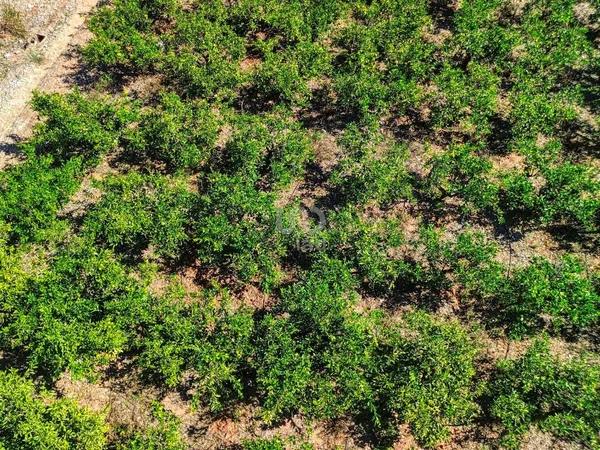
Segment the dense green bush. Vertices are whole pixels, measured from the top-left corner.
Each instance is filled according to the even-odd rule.
[[[598,432],[600,425],[600,418],[598,406],[600,402],[600,365],[595,361],[580,359],[562,361],[551,354],[548,344],[544,341],[537,341],[529,349],[526,354],[518,359],[502,361],[491,385],[491,416],[500,422],[504,429],[503,446],[516,449],[520,447],[521,438],[534,425],[567,441],[578,442],[590,448],[595,449],[600,447]]]
[[[535,73],[549,82],[559,84],[567,76],[574,74],[592,63],[593,44],[587,35],[588,29],[582,26],[575,16],[576,0],[553,0],[546,2],[534,2],[525,9],[519,30],[525,47],[521,57],[517,60],[519,67],[514,69],[515,75],[528,77],[530,73]]]
[[[363,148],[359,155],[351,154],[340,161],[339,166],[332,175],[331,180],[333,186],[338,189],[346,202],[362,204],[374,202],[381,206],[386,207],[403,200],[409,200],[413,199],[411,178],[406,169],[406,163],[408,152],[405,146],[393,144],[384,150],[377,148]]]
[[[598,173],[592,168],[585,165],[567,163],[548,167],[544,170],[545,184],[540,190],[541,205],[540,210],[542,221],[546,223],[555,223],[565,222],[571,224],[578,225],[586,231],[597,231],[600,225],[600,182],[597,177]]]
[[[85,171],[96,165],[104,154],[117,148],[123,129],[136,118],[135,108],[125,104],[90,98],[75,91],[67,95],[35,93],[31,104],[44,121],[36,125],[32,136],[21,145],[28,157],[25,163],[0,174],[0,221],[10,224],[10,239],[26,242],[50,239],[66,228],[65,223],[57,218],[57,214],[77,190]]]
[[[404,242],[399,223],[393,220],[372,221],[361,217],[359,212],[354,208],[349,207],[338,212],[327,215],[328,227],[315,237],[315,245],[321,245],[324,252],[346,261],[350,266],[356,269],[362,281],[373,290],[380,293],[385,293],[392,289],[407,267],[403,260],[393,258],[388,254]]]
[[[244,450],[285,450],[285,445],[283,441],[277,437],[273,439],[261,439],[249,440],[243,443]]]
[[[560,261],[555,263],[542,258],[535,259],[529,264],[515,268],[505,266],[496,260],[498,249],[494,242],[477,233],[465,232],[458,235],[454,241],[443,237],[441,231],[430,227],[421,229],[420,238],[414,244],[424,257],[410,265],[401,273],[415,284],[436,293],[457,287],[466,299],[472,298],[488,302],[499,315],[491,318],[490,322],[506,326],[511,336],[516,337],[535,332],[545,328],[560,333],[587,330],[599,321],[600,301],[598,290],[598,277],[584,263],[573,256],[567,255]]]
[[[432,158],[430,162],[431,169],[423,184],[423,191],[432,198],[442,200],[449,197],[455,196],[462,200],[462,213],[483,213],[503,224],[505,221],[544,225],[567,224],[580,230],[589,232],[597,229],[599,220],[600,186],[595,176],[596,171],[583,164],[564,163],[556,162],[556,156],[551,154],[543,155],[544,151],[556,152],[550,146],[534,150],[527,145],[521,149],[530,160],[525,170],[495,171],[489,159],[478,154],[478,147],[466,145],[457,145]]]
[[[541,199],[531,177],[527,176],[527,174],[517,170],[512,170],[500,175],[498,199],[499,205],[502,210],[503,217],[509,224],[531,222],[539,219],[539,214]]]
[[[66,227],[64,222],[57,218],[57,214],[79,187],[82,173],[80,158],[72,159],[60,167],[54,167],[52,156],[40,157],[32,155],[22,164],[0,172],[0,221],[8,225],[7,233],[11,241],[18,242],[41,242],[45,240],[50,240]]]
[[[132,157],[144,160],[148,159],[166,164],[169,169],[184,169],[197,170],[209,159],[213,152],[219,129],[219,122],[207,103],[201,101],[189,102],[182,101],[180,97],[173,93],[162,93],[157,106],[146,111],[142,112],[140,120],[136,127],[125,135],[125,150],[132,152]]]
[[[29,280],[26,288],[2,299],[0,322],[0,346],[7,355],[16,354],[25,361],[28,372],[41,374],[50,378],[56,378],[67,368],[78,374],[88,374],[96,365],[109,362],[127,347],[133,326],[149,314],[149,298],[143,287],[130,276],[108,251],[98,250],[88,242],[80,241],[63,250],[52,259],[47,270]]]
[[[154,13],[158,12],[151,3],[138,0],[115,0],[112,5],[103,6],[92,16],[89,26],[94,36],[82,51],[85,61],[93,66],[103,69],[112,69],[139,72],[151,71],[160,60],[161,50],[158,37],[152,33],[153,20],[149,15],[149,9],[153,9]],[[145,8],[143,4],[147,4],[151,8]]]
[[[360,20],[348,24],[335,33],[336,45],[343,50],[337,60],[333,86],[338,105],[343,111],[357,116],[362,123],[373,124],[380,117],[391,111],[400,115],[421,102],[422,92],[417,82],[423,79],[432,64],[431,56],[432,46],[424,43],[420,36],[422,29],[432,21],[427,13],[427,2],[419,1],[392,0],[356,6],[356,14]]]
[[[597,276],[589,273],[583,263],[572,257],[566,257],[561,261],[554,264],[546,260],[539,259],[524,267],[515,269],[504,290],[499,293],[499,300],[507,324],[514,335],[519,335],[537,330],[546,322],[546,327],[554,331],[583,330],[599,322],[600,316],[600,294]]]
[[[499,78],[486,66],[472,62],[470,62],[465,72],[446,64],[433,80],[437,88],[433,93],[432,122],[434,126],[444,128],[452,126],[460,126],[461,130],[477,137],[488,135],[491,131],[490,126],[490,119],[496,110],[496,104],[499,93]]]
[[[488,239],[481,233],[466,231],[459,233],[455,239],[444,238],[442,231],[429,226],[420,228],[418,240],[414,243],[422,257],[413,263],[413,270],[405,272],[413,277],[411,281],[433,294],[437,294],[454,286],[459,288],[466,298],[493,299],[503,285],[505,270],[495,259],[498,249],[497,245]]]
[[[363,368],[369,366],[375,343],[369,324],[373,321],[353,311],[350,306],[356,299],[347,289],[353,284],[352,276],[341,262],[328,260],[315,271],[307,275],[306,280],[287,289],[282,296],[282,315],[267,315],[259,324],[257,348],[257,389],[262,400],[264,420],[269,423],[293,413],[300,412],[317,418],[333,418],[356,411],[358,405],[369,401],[370,390]]]
[[[160,63],[160,69],[174,86],[185,95],[212,99],[231,98],[235,90],[244,79],[240,66],[246,52],[243,38],[237,35],[227,20],[228,10],[221,2],[210,1],[193,12],[179,15],[171,33],[166,34],[163,40],[165,48],[163,57]]]
[[[323,33],[327,31],[329,26],[348,9],[345,4],[345,0],[334,0],[323,2],[316,0],[289,0],[282,2],[275,0],[244,0],[236,3],[231,12],[232,19],[244,34],[253,34],[266,31],[270,32],[283,41],[284,44],[289,45],[315,40]]]
[[[279,189],[289,186],[292,182],[302,178],[305,175],[307,166],[314,158],[314,151],[312,137],[307,131],[303,129],[294,122],[283,121],[275,121],[271,126],[271,141],[269,145],[269,152],[268,157],[269,165],[267,177],[268,181],[272,188]]]
[[[337,70],[337,74],[334,79],[334,88],[338,98],[338,107],[357,116],[363,121],[368,120],[371,115],[379,116],[388,106],[388,93],[389,87],[386,85],[382,71],[378,70],[378,52],[375,31],[364,25],[355,24],[343,29],[338,43],[345,51],[343,65]]]
[[[513,29],[503,26],[497,19],[505,3],[501,0],[474,0],[461,6],[454,17],[454,23],[456,27],[453,44],[456,45],[455,52],[467,52],[477,59],[502,65],[507,64],[510,52],[519,42],[517,32]]]
[[[568,123],[573,121],[577,116],[573,106],[578,102],[579,98],[576,91],[566,89],[557,93],[552,92],[546,85],[547,80],[528,80],[519,84],[511,93],[512,108],[510,114],[510,119],[512,127],[512,132],[516,140],[531,138],[535,138],[538,133],[551,135],[557,132]]]
[[[96,414],[78,405],[72,400],[65,398],[57,398],[54,394],[42,389],[37,389],[33,382],[12,371],[0,371],[0,448],[8,450],[29,449],[82,450],[100,450],[114,448],[121,450],[185,450],[185,446],[179,429],[179,422],[158,403],[153,406],[152,415],[156,423],[139,430],[120,430],[109,440],[109,428],[102,415]]]
[[[396,424],[404,422],[409,424],[421,444],[433,447],[448,436],[448,425],[469,421],[476,413],[474,376],[476,348],[467,333],[457,324],[438,322],[425,314],[411,315],[404,324],[386,324],[377,310],[369,314],[356,312],[351,287],[354,283],[350,274],[339,261],[330,260],[317,268],[301,282],[283,293],[281,316],[268,315],[262,322],[259,329],[257,372],[258,388],[263,397],[264,418],[268,421],[299,411],[313,417],[332,418],[348,415],[362,417],[361,423],[382,437],[393,437],[397,432]]]
[[[223,171],[235,174],[242,174],[256,183],[261,177],[267,156],[270,139],[270,130],[265,120],[260,116],[248,114],[244,114],[235,117],[234,122],[235,127],[232,131],[231,136],[225,146],[223,158]]]
[[[101,450],[106,448],[108,427],[102,417],[80,407],[73,401],[65,398],[57,399],[49,392],[37,390],[34,383],[12,371],[0,371],[0,448],[8,450],[29,449],[84,450]]]
[[[257,183],[262,182],[272,188],[283,188],[304,174],[306,165],[312,160],[314,152],[310,136],[287,112],[277,113],[268,116],[240,115],[234,117],[234,128],[231,136],[225,146],[222,171],[241,175]]]
[[[409,423],[412,432],[420,444],[432,449],[450,436],[449,426],[469,423],[478,413],[477,399],[478,385],[475,379],[476,373],[475,359],[478,350],[472,338],[458,323],[439,321],[424,313],[407,315],[404,327],[391,326],[384,329],[384,336],[377,352],[373,385],[377,395],[378,417],[374,424],[384,434],[395,435],[398,423]]]
[[[188,191],[185,180],[157,175],[142,175],[132,171],[130,174],[110,177],[101,184],[104,193],[100,201],[91,208],[84,221],[83,232],[101,245],[117,250],[129,256],[140,256],[143,251],[150,249],[156,255],[169,258],[176,258],[182,254],[185,244],[189,243],[193,208],[195,195]]]
[[[154,319],[149,325],[138,345],[141,349],[140,364],[144,369],[166,383],[170,387],[175,387],[181,382],[183,373],[191,371],[191,379],[187,381],[193,385],[195,403],[208,406],[212,411],[220,411],[232,401],[243,399],[249,360],[253,350],[252,343],[254,322],[251,314],[246,309],[236,310],[232,307],[227,291],[211,289],[191,305],[187,305],[176,296],[168,297],[152,307]]]
[[[27,291],[29,279],[34,276],[39,268],[41,258],[39,254],[33,252],[27,253],[28,247],[10,245],[7,241],[8,237],[8,226],[0,222],[0,303],[4,304],[10,302],[13,297],[21,295]]]
[[[492,166],[488,159],[478,154],[479,147],[467,144],[452,146],[443,153],[434,156],[430,162],[431,169],[425,180],[424,187],[425,193],[435,199],[441,200],[448,197],[457,196],[463,200],[462,209],[465,214],[472,213],[479,210],[493,212],[497,209],[498,199],[498,186],[492,182],[490,178]]]
[[[330,65],[330,55],[322,45],[306,42],[280,52],[273,51],[272,47],[278,43],[275,41],[270,41],[259,48],[264,54],[263,61],[256,71],[253,77],[253,90],[266,100],[306,106],[311,94],[308,81],[324,75],[328,72]]]
[[[95,99],[75,91],[65,95],[35,93],[31,105],[44,121],[36,125],[33,137],[26,142],[25,147],[35,149],[36,154],[53,156],[56,164],[64,164],[71,158],[80,157],[84,166],[88,168],[96,165],[99,161],[101,156],[114,149],[118,146],[120,136],[124,128],[136,118],[136,111],[131,106],[100,99]]]
[[[215,173],[208,179],[199,202],[198,216],[194,223],[193,237],[201,263],[216,264],[232,268],[243,281],[258,280],[267,289],[277,284],[282,276],[278,261],[285,255],[290,236],[277,228],[280,216],[282,229],[289,229],[293,224],[283,223],[284,218],[288,216],[275,208],[273,195],[257,190],[251,178],[243,175],[229,176]]]

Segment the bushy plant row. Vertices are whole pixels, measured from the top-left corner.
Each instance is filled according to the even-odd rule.
[[[525,226],[566,224],[584,232],[596,232],[599,226],[600,214],[600,186],[594,169],[587,165],[560,160],[552,155],[554,143],[550,143],[541,148],[529,142],[520,148],[526,160],[523,168],[504,170],[494,169],[490,160],[484,156],[482,147],[469,145],[453,145],[446,151],[433,157],[430,163],[431,169],[424,182],[423,189],[427,196],[440,202],[451,197],[459,198],[462,202],[461,208],[465,216],[477,213],[493,217],[496,222]]]
[[[422,312],[405,315],[401,321],[393,321],[380,310],[368,312],[357,309],[359,282],[343,261],[323,256],[301,280],[280,291],[280,303],[265,315],[234,306],[227,291],[216,287],[205,291],[192,302],[183,299],[184,290],[156,298],[107,251],[97,249],[88,242],[73,243],[50,260],[51,266],[32,276],[0,267],[2,294],[2,351],[23,360],[29,373],[55,378],[66,369],[82,375],[126,352],[137,354],[137,363],[154,379],[174,388],[184,383],[191,389],[197,402],[217,411],[255,395],[261,403],[264,420],[269,424],[299,412],[311,418],[328,419],[351,416],[368,432],[374,432],[382,439],[394,438],[399,423],[408,423],[419,442],[431,447],[448,438],[449,426],[468,422],[481,414],[478,402],[480,387],[476,381],[478,348],[472,335],[457,323],[440,320]],[[447,286],[457,277],[464,287],[503,304],[516,333],[525,331],[543,315],[552,315],[555,328],[584,326],[597,319],[598,293],[576,261],[567,260],[559,267],[543,261],[518,270],[508,279],[493,280],[503,272],[491,259],[495,251],[474,235],[462,235],[456,243],[443,241],[434,230],[426,230],[421,241],[431,262],[414,271],[421,279]],[[590,433],[562,416],[549,422],[548,429],[568,439],[590,440]],[[493,406],[492,411],[512,434],[527,430],[528,421],[514,429],[505,407]],[[19,257],[4,249],[7,263],[18,266]],[[581,414],[568,403],[560,407],[564,414]],[[514,384],[498,381],[492,389],[508,389]],[[594,383],[576,378],[571,382],[580,389],[590,389],[579,383]],[[584,414],[580,420],[593,430],[593,419]],[[501,368],[498,377],[522,376]],[[489,283],[497,283],[499,294]]]
[[[598,322],[600,310],[597,276],[580,261],[568,256],[556,263],[539,258],[522,267],[511,268],[497,261],[498,247],[480,234],[467,232],[459,234],[455,240],[443,238],[440,230],[423,226],[419,238],[407,240],[402,234],[400,221],[396,219],[368,219],[362,207],[349,206],[327,216],[327,227],[306,232],[301,228],[294,208],[276,209],[273,196],[257,189],[251,181],[240,176],[212,175],[199,193],[190,192],[180,180],[162,176],[133,174],[108,179],[104,184],[106,192],[100,202],[92,208],[84,220],[83,234],[127,257],[148,256],[148,252],[168,260],[186,255],[199,258],[203,265],[232,269],[239,280],[246,282],[259,282],[266,291],[281,285],[282,266],[288,256],[298,251],[305,254],[307,261],[317,261],[324,255],[345,261],[355,272],[365,289],[392,299],[405,292],[417,293],[425,303],[458,286],[464,299],[492,304],[513,334],[529,333],[541,327],[556,331],[583,330]],[[309,244],[304,248],[297,248],[298,238]],[[541,317],[552,318],[545,326]]]

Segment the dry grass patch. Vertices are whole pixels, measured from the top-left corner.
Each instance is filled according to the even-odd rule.
[[[26,38],[27,30],[21,11],[10,5],[5,4],[0,6],[0,34],[6,34],[21,38]]]

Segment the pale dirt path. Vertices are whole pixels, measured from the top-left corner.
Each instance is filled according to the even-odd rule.
[[[42,46],[37,50],[44,58],[40,63],[25,60],[11,69],[4,79],[0,80],[0,170],[18,160],[15,150],[15,142],[28,136],[36,119],[36,116],[28,104],[35,89],[46,91],[63,92],[69,89],[73,84],[72,76],[77,72],[79,61],[78,56],[74,50],[89,40],[90,34],[86,27],[86,18],[94,7],[98,4],[100,0],[75,0],[73,7],[62,23],[56,23],[49,33]],[[68,3],[63,3],[64,9],[69,7]]]

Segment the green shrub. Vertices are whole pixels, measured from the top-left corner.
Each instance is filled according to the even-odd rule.
[[[197,220],[194,223],[193,237],[199,258],[203,263],[220,265],[233,269],[240,279],[244,281],[259,280],[265,289],[269,289],[278,284],[281,277],[279,262],[286,252],[290,237],[278,229],[278,216],[282,221],[282,228],[296,228],[294,224],[283,223],[284,218],[288,216],[284,211],[275,210],[273,195],[257,190],[251,178],[242,175],[230,176],[215,173],[208,180],[200,200]]]
[[[283,292],[280,315],[266,315],[258,329],[257,385],[262,401],[264,418],[268,422],[299,411],[311,417],[332,419],[349,415],[359,418],[359,423],[375,431],[379,438],[395,437],[398,423],[407,422],[422,445],[435,446],[449,435],[448,426],[466,422],[476,415],[475,359],[476,349],[470,337],[458,324],[438,322],[423,313],[412,315],[402,324],[386,324],[377,310],[369,314],[356,312],[352,276],[340,261],[328,260],[315,267],[302,281]]]
[[[328,54],[322,46],[310,43],[304,43],[282,52],[277,52],[265,45],[264,52],[264,60],[253,75],[253,88],[252,92],[257,94],[265,101],[272,101],[294,105],[306,106],[311,94],[308,84],[310,79],[322,74],[328,70]]]
[[[389,88],[385,82],[384,73],[378,69],[378,51],[376,43],[376,32],[365,25],[353,25],[344,29],[337,42],[345,51],[342,55],[344,59],[340,69],[338,69],[334,79],[334,90],[337,96],[338,107],[343,111],[357,116],[360,121],[366,123],[383,113],[389,106]]]
[[[45,391],[38,391],[32,382],[13,371],[0,371],[0,448],[8,450],[27,449],[96,450],[106,449],[107,443],[106,435],[109,430],[102,417],[78,406],[74,401],[64,398],[59,399]]]
[[[600,225],[600,181],[598,181],[596,171],[586,165],[566,163],[549,167],[544,171],[545,185],[540,189],[541,213],[542,221],[546,223],[555,223],[561,221],[580,226],[587,231],[596,231]]]
[[[408,149],[402,145],[392,144],[382,152],[375,149],[363,150],[364,154],[356,156],[353,155],[341,160],[339,166],[332,175],[331,180],[334,187],[338,189],[346,202],[362,204],[375,202],[384,208],[402,200],[409,200],[413,199],[411,177],[406,168],[406,161],[408,157]]]
[[[149,16],[154,19],[176,19],[179,13],[181,13],[181,0],[141,0],[141,4],[148,13]]]
[[[454,17],[456,32],[453,39],[458,51],[465,51],[476,58],[496,63],[503,67],[507,62],[511,51],[518,43],[518,33],[499,23],[498,17],[502,12],[503,1],[499,0],[475,0],[461,6]]]
[[[528,169],[536,173],[550,167],[563,157],[563,147],[561,142],[557,137],[550,138],[545,142],[538,142],[537,139],[521,139],[515,146],[515,153],[524,157]]]
[[[254,81],[255,91],[266,100],[279,101],[287,102],[291,104],[306,104],[310,93],[309,88],[305,80],[302,79],[301,71],[299,62],[290,59],[289,55],[277,53],[271,51],[266,54],[264,62],[260,66],[254,75]]]
[[[137,127],[126,135],[125,144],[126,150],[131,151],[134,156],[148,159],[164,163],[171,170],[183,169],[196,170],[209,159],[213,152],[219,129],[219,123],[208,104],[202,101],[184,102],[175,93],[162,93],[156,107],[143,112]]]
[[[270,131],[266,121],[261,116],[246,114],[234,117],[234,128],[231,136],[225,146],[224,152],[223,171],[227,173],[238,174],[243,174],[248,178],[255,182],[259,181],[264,171],[264,167],[268,151],[268,146],[271,140]]]
[[[12,299],[23,294],[27,291],[29,281],[35,274],[41,264],[42,259],[40,254],[31,252],[27,254],[28,246],[13,246],[8,243],[8,226],[0,221],[0,304],[6,304],[12,301]]]
[[[465,72],[446,64],[434,79],[438,90],[434,94],[432,109],[432,122],[435,127],[445,128],[451,126],[460,125],[462,130],[477,137],[487,136],[491,131],[490,120],[496,110],[496,104],[499,93],[499,78],[486,66],[472,62],[470,62]]]
[[[269,187],[277,189],[285,187],[304,174],[306,165],[312,160],[314,152],[310,135],[285,112],[267,116],[243,115],[235,116],[233,133],[226,145],[222,171],[242,175],[255,182],[264,181]]]
[[[592,449],[599,448],[600,444],[598,433],[600,418],[598,406],[600,402],[600,367],[597,362],[580,359],[563,361],[551,355],[548,343],[540,339],[530,347],[525,355],[518,359],[502,361],[491,385],[491,415],[505,428],[501,443],[508,448],[519,448],[523,436],[534,424],[562,439],[583,444]]]
[[[323,231],[318,237],[324,246],[324,252],[346,261],[351,267],[356,268],[361,280],[365,282],[372,290],[382,293],[389,292],[394,286],[406,267],[404,261],[390,257],[389,252],[398,247],[404,242],[399,223],[393,220],[370,221],[361,217],[358,211],[351,206],[336,213],[328,214],[328,229]]]
[[[576,1],[572,0],[553,0],[546,2],[536,2],[525,8],[521,24],[520,31],[523,36],[524,51],[518,61],[520,67],[514,69],[515,74],[528,76],[532,72],[552,83],[560,84],[565,76],[570,77],[577,71],[590,66],[592,62],[593,44],[588,35],[588,30],[580,24],[574,13]]]
[[[305,280],[290,287],[283,292],[280,315],[268,314],[259,325],[257,335],[256,383],[263,410],[263,418],[268,423],[298,412],[317,418],[334,418],[355,412],[362,404],[372,402],[372,393],[363,369],[370,365],[376,341],[372,335],[372,319],[353,312],[351,306],[355,300],[354,295],[347,289],[355,283],[348,271],[340,261],[328,260],[306,275]]]
[[[82,160],[84,167],[88,168],[96,165],[102,156],[118,146],[120,135],[124,127],[133,121],[136,116],[135,110],[127,105],[110,102],[85,96],[76,91],[64,95],[55,93],[47,94],[35,93],[32,102],[33,108],[44,120],[36,126],[33,137],[26,142],[25,147],[35,149],[36,153],[42,155],[52,155],[57,164],[65,164],[69,159],[79,156]]]
[[[126,175],[109,177],[102,184],[105,193],[99,202],[92,207],[85,219],[83,231],[101,245],[120,251],[129,256],[140,256],[141,252],[150,248],[158,256],[176,258],[181,255],[185,245],[190,239],[190,232],[194,195],[188,191],[185,180],[157,175],[142,175],[134,171]]]
[[[40,242],[51,239],[66,228],[66,224],[57,218],[57,214],[79,187],[82,171],[80,157],[67,161],[63,167],[53,167],[53,157],[39,157],[32,155],[23,164],[15,166],[0,173],[0,221],[8,225],[7,235],[12,242]]]
[[[515,170],[502,175],[499,188],[499,205],[502,209],[503,216],[509,223],[520,222],[530,222],[539,218],[538,212],[540,209],[540,198],[532,180],[525,174]]]
[[[134,326],[148,314],[149,300],[147,293],[115,260],[109,252],[97,249],[83,241],[77,242],[54,257],[48,270],[28,282],[26,290],[2,300],[3,314],[0,318],[0,347],[6,352],[19,354],[25,361],[28,372],[45,375],[49,379],[57,378],[65,369],[69,369],[77,375],[90,373],[96,365],[109,362],[127,347]]]
[[[423,42],[421,35],[423,29],[432,22],[428,14],[426,2],[395,0],[372,3],[368,5],[355,4],[355,14],[360,20],[352,22],[335,32],[336,44],[342,51],[336,60],[336,73],[334,77],[334,90],[338,100],[337,104],[344,112],[355,115],[362,124],[377,124],[378,119],[390,111],[402,115],[410,108],[416,107],[422,101],[422,91],[417,83],[427,77],[432,65],[433,45]]]
[[[110,6],[101,6],[90,19],[89,27],[94,36],[83,49],[84,60],[89,64],[104,70],[116,70],[138,72],[150,72],[158,63],[162,54],[158,37],[152,33],[153,20],[149,17],[149,12],[141,3],[146,3],[154,13],[159,12],[148,2],[142,2],[138,0],[117,0]]]
[[[491,162],[486,158],[477,154],[478,147],[466,144],[452,146],[442,154],[434,156],[430,162],[431,169],[425,181],[424,186],[425,193],[435,199],[443,199],[449,196],[457,196],[463,200],[462,209],[465,214],[480,211],[493,212],[497,210],[498,200],[498,186],[491,182],[490,174],[492,167]]]
[[[384,1],[371,3],[365,15],[367,27],[376,30],[378,34],[376,44],[380,49],[382,55],[381,60],[389,65],[387,74],[391,89],[394,91],[394,82],[405,77],[409,80],[422,81],[430,76],[431,69],[436,63],[433,57],[434,45],[423,40],[423,31],[432,26],[433,21],[429,13],[431,9],[429,4],[422,0],[386,0]]]
[[[385,327],[377,353],[373,383],[373,388],[377,393],[377,418],[373,424],[383,436],[397,433],[397,425],[403,422],[409,425],[413,434],[421,445],[432,449],[450,437],[449,426],[468,423],[478,414],[476,401],[478,389],[476,378],[475,358],[478,350],[471,336],[457,322],[441,322],[422,312],[407,315],[405,325]]]
[[[442,231],[429,226],[420,229],[417,248],[425,258],[423,262],[417,265],[414,271],[415,281],[435,293],[449,288],[453,285],[460,288],[467,298],[472,297],[483,299],[493,297],[503,285],[503,268],[495,259],[498,249],[497,245],[488,239],[481,233],[466,231],[459,233],[455,239],[443,238]]]
[[[271,132],[272,140],[269,146],[269,167],[267,176],[271,186],[275,189],[279,189],[284,188],[294,181],[303,177],[306,172],[306,167],[314,158],[314,151],[311,135],[294,122],[288,122],[283,120],[273,122]]]
[[[245,0],[235,4],[231,11],[231,20],[235,22],[240,31],[244,35],[267,31],[281,41],[284,45],[289,46],[317,40],[323,34],[327,32],[330,25],[348,9],[345,0],[332,0],[325,2],[314,0],[291,0],[284,2],[273,0]]]
[[[239,65],[245,54],[244,39],[237,35],[225,19],[227,15],[218,2],[211,1],[196,11],[179,15],[172,32],[164,36],[165,53],[160,62],[160,70],[174,86],[186,96],[199,97],[210,99],[227,99],[233,97],[236,89],[244,79]]]
[[[552,92],[550,87],[546,87],[547,80],[539,80],[529,79],[521,82],[512,90],[510,99],[512,104],[509,119],[512,126],[512,134],[518,139],[535,138],[539,132],[546,135],[552,135],[571,122],[575,120],[577,116],[574,106],[579,103],[579,95],[577,91],[565,89],[556,93]]]
[[[587,165],[567,162],[556,162],[556,157],[542,154],[545,150],[538,148],[534,149],[522,149],[532,161],[532,165],[523,171],[515,170],[500,174],[498,186],[499,191],[498,214],[500,219],[536,225],[554,225],[559,224],[568,225],[580,232],[593,232],[598,229],[600,218],[600,184],[595,178],[595,171]]]
[[[504,290],[499,292],[499,301],[506,321],[512,334],[517,336],[535,331],[541,327],[543,317],[550,329],[558,332],[566,330],[581,330],[596,324],[600,318],[600,297],[597,281],[580,261],[572,257],[565,257],[562,261],[554,264],[546,260],[540,259],[534,260],[530,265],[515,269]]]
[[[194,402],[207,406],[213,411],[220,411],[234,400],[244,399],[248,361],[252,353],[252,343],[254,322],[251,314],[245,309],[233,310],[228,293],[224,290],[212,290],[204,293],[200,301],[187,305],[176,297],[172,299],[167,298],[155,305],[153,311],[155,319],[148,327],[139,343],[141,349],[140,364],[144,369],[166,383],[170,387],[176,387],[181,381],[184,371],[191,371],[191,378],[187,381],[192,384],[194,391]]]
[[[286,448],[284,443],[281,439],[277,438],[271,439],[259,439],[244,441],[243,446],[244,450],[285,450]]]

